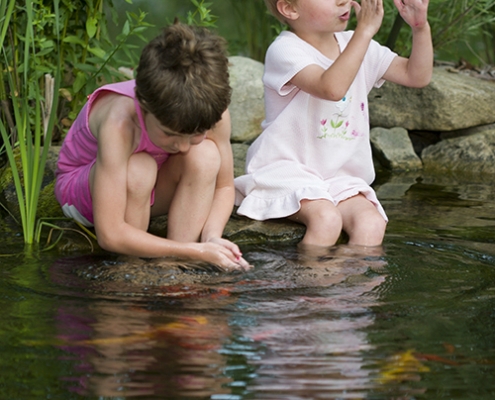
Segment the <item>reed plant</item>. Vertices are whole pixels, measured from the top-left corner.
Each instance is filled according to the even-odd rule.
[[[141,33],[152,25],[145,22],[145,12],[128,12],[120,33],[112,40],[107,28],[108,18],[103,14],[108,13],[117,25],[117,16],[111,0],[0,0],[0,63],[1,67],[0,82],[0,133],[3,144],[0,148],[0,156],[6,156],[11,172],[19,207],[19,216],[25,243],[31,245],[38,241],[40,236],[37,228],[37,211],[48,153],[55,132],[62,141],[64,131],[79,111],[86,99],[86,95],[100,85],[130,78],[128,73],[136,63],[138,53],[127,40],[132,36],[146,40]],[[119,67],[129,67],[124,73]]]
[[[51,74],[45,74],[43,81],[37,78],[40,74],[33,69],[32,58],[38,55],[35,47],[34,18],[36,11],[32,0],[26,0],[22,10],[16,9],[14,0],[0,0],[0,10],[5,13],[0,23],[1,52],[7,84],[2,84],[2,92],[3,111],[8,118],[0,118],[0,131],[11,170],[17,198],[24,239],[26,245],[32,245],[34,241],[36,222],[36,215],[40,192],[56,114],[58,99],[58,89],[60,81],[61,62],[59,56],[57,64]],[[18,33],[23,37],[22,46],[14,46],[14,41],[11,37],[11,46],[5,44],[9,25],[15,11],[24,13],[23,17],[26,21],[25,31]],[[59,20],[59,0],[53,0],[54,24]],[[45,95],[41,93],[41,87],[45,87]],[[53,30],[58,31],[56,24]],[[61,41],[57,35],[57,42]]]

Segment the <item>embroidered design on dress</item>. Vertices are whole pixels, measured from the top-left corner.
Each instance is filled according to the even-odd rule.
[[[353,140],[362,135],[358,132],[354,130],[348,134],[349,122],[348,118],[349,116],[349,108],[352,100],[351,96],[346,95],[343,99],[335,103],[335,106],[339,112],[334,113],[332,118],[324,118],[320,119],[320,130],[321,134],[316,137],[319,139],[336,138],[344,140]]]

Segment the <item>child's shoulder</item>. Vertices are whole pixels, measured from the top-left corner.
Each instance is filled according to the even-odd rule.
[[[127,124],[132,125],[136,115],[135,105],[133,99],[127,96],[113,92],[102,92],[94,102],[89,115],[89,122],[94,134],[100,130],[97,128],[109,123],[114,123],[122,126]]]
[[[135,113],[135,104],[134,100],[128,96],[119,93],[106,91],[100,94],[95,100],[92,106],[91,112],[99,112],[106,115],[111,116],[115,114],[119,114],[121,116],[131,113]]]

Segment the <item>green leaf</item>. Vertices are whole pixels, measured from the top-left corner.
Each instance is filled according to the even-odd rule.
[[[78,72],[76,76],[76,78],[73,84],[73,87],[74,93],[78,93],[86,83],[87,81],[87,79],[86,74],[85,74],[82,72]]]
[[[68,36],[63,39],[64,44],[65,43],[69,43],[78,44],[82,46],[82,47],[86,47],[86,43],[80,38],[75,36]]]
[[[129,21],[127,20],[124,25],[124,26],[122,30],[122,34],[126,36],[129,35],[130,29]]]
[[[102,59],[104,59],[106,55],[106,53],[103,49],[99,48],[88,48],[88,51],[95,55],[96,56]]]
[[[97,71],[98,69],[96,66],[85,63],[86,64],[80,63],[74,63],[74,67],[82,71],[88,72],[89,73],[93,73]]]
[[[95,35],[97,31],[97,22],[96,18],[92,17],[89,17],[86,22],[86,31],[89,37],[89,38],[93,38]]]

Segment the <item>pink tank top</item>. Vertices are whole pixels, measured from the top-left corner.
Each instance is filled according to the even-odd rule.
[[[149,138],[144,121],[141,109],[135,95],[135,80],[105,85],[98,89],[89,96],[87,102],[84,106],[68,132],[61,150],[59,156],[57,175],[68,172],[74,168],[95,163],[97,152],[97,140],[91,132],[89,126],[89,114],[95,101],[101,92],[108,91],[130,97],[134,100],[141,130],[141,134],[140,143],[133,153],[145,152],[149,154],[156,160],[158,170],[170,155],[162,149],[154,145]]]
[[[170,154],[153,144],[149,138],[144,121],[141,109],[135,95],[135,80],[106,85],[98,89],[89,96],[88,100],[71,127],[64,140],[59,156],[56,173],[55,195],[61,205],[65,215],[71,217],[87,226],[92,226],[93,218],[92,201],[89,184],[89,176],[91,168],[96,161],[98,146],[97,140],[91,132],[89,126],[89,114],[95,101],[102,92],[111,92],[132,98],[135,104],[141,131],[140,141],[134,153],[144,152],[149,154],[156,160],[158,170],[168,158]],[[151,204],[154,204],[154,190],[151,196]]]

